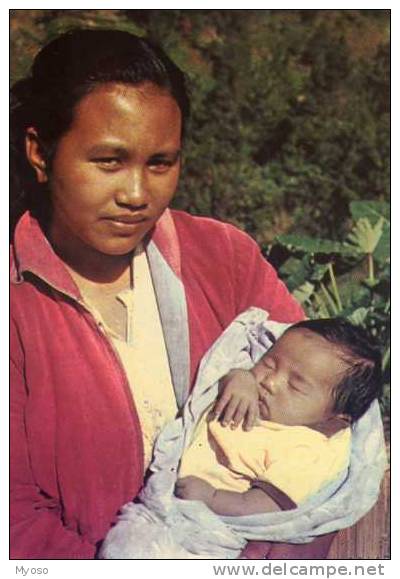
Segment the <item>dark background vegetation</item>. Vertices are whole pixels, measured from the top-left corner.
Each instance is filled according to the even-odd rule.
[[[185,144],[183,173],[174,205],[195,214],[209,215],[235,224],[254,237],[312,316],[342,314],[367,327],[378,337],[384,353],[385,382],[388,382],[389,356],[389,236],[388,232],[389,154],[390,10],[44,10],[11,10],[11,74],[13,82],[26,74],[35,54],[42,45],[59,33],[76,26],[121,28],[150,38],[160,44],[188,75],[192,95],[193,113]],[[285,234],[295,234],[297,240],[325,238],[340,243],[321,254],[315,246],[285,242]],[[388,388],[386,384],[383,406],[387,415]],[[366,219],[367,223],[366,238],[361,239]],[[373,276],[366,268],[375,262]],[[351,234],[353,253],[347,251]],[[304,297],[304,286],[310,290]]]

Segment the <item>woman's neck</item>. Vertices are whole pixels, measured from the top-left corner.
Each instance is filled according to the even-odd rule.
[[[129,274],[132,257],[132,253],[121,255],[108,255],[100,252],[89,246],[82,247],[81,242],[77,248],[74,243],[58,243],[53,239],[52,244],[55,251],[69,269],[79,277],[94,284],[107,284],[120,283],[122,278],[129,280]]]

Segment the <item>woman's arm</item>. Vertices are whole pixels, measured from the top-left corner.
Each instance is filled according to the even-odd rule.
[[[56,499],[43,493],[35,482],[30,466],[30,458],[27,440],[25,417],[25,410],[27,398],[27,390],[23,373],[23,354],[16,330],[11,323],[11,342],[10,347],[12,354],[10,366],[10,555],[12,559],[52,559],[63,558],[92,559],[95,554],[95,546],[82,538],[77,533],[67,529],[62,522],[62,508]]]
[[[242,515],[276,511],[280,511],[282,506],[275,501],[265,492],[257,487],[243,493],[217,490],[204,481],[195,477],[186,477],[177,481],[176,494],[182,499],[201,500],[206,503],[209,508],[220,515]],[[248,542],[239,559],[325,559],[328,555],[329,549],[336,533],[331,533],[316,538],[312,542],[304,544],[294,544],[278,542],[256,541]]]
[[[326,559],[328,555],[330,547],[335,536],[336,532],[316,537],[311,543],[301,544],[280,543],[253,541],[249,542],[241,554],[240,559],[268,559],[283,560],[292,559],[317,560]]]
[[[289,323],[299,321],[305,318],[304,312],[298,302],[293,298],[273,267],[263,256],[256,242],[246,234],[231,226],[227,226],[232,244],[232,261],[235,271],[237,314],[252,306],[259,307],[268,311],[270,320]]]

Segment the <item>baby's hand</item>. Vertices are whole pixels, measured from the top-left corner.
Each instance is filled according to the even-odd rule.
[[[177,480],[175,487],[175,495],[181,499],[192,500],[199,500],[207,504],[212,497],[215,491],[214,487],[207,482],[195,476],[188,476]]]
[[[221,419],[223,427],[229,425],[235,429],[243,420],[243,430],[250,430],[255,424],[259,417],[258,402],[259,398],[257,381],[250,371],[239,369],[235,369],[230,371],[227,375],[220,380],[220,395],[214,407],[213,414],[217,419]]]

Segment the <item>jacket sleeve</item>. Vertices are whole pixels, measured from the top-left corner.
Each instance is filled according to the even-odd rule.
[[[27,389],[24,378],[24,372],[23,351],[15,325],[11,323],[10,336],[11,340],[10,345],[11,356],[10,367],[10,558],[15,559],[60,559],[64,558],[91,559],[95,556],[95,546],[82,538],[76,533],[63,526],[61,509],[56,499],[49,496],[42,492],[35,482],[30,466],[29,448],[25,425],[25,410],[27,399]]]
[[[275,321],[288,323],[302,320],[305,316],[303,310],[296,300],[292,297],[284,284],[279,278],[275,270],[262,255],[256,242],[246,234],[231,226],[227,226],[231,241],[233,254],[232,258],[235,269],[235,276],[237,308],[237,314],[252,306],[259,307],[269,312],[270,319]]]

